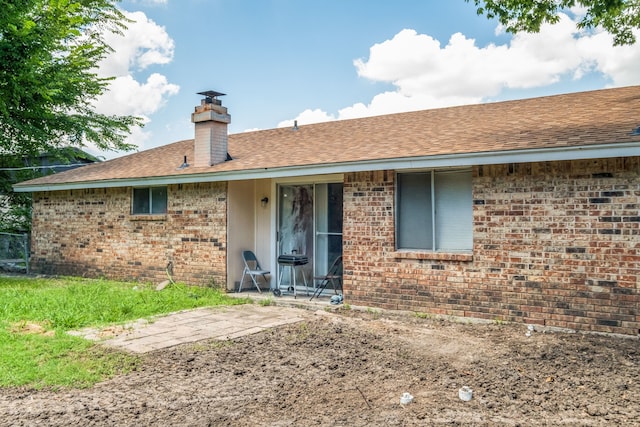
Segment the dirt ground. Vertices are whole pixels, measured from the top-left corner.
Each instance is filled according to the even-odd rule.
[[[0,426],[103,426],[381,426],[456,425],[492,426],[581,425],[587,426],[640,425],[640,342],[633,338],[535,331],[526,337],[527,325],[469,324],[352,311],[341,314],[318,312],[311,320],[224,342],[208,341],[145,354],[142,366],[136,371],[83,390],[39,391],[24,389],[0,389]],[[474,391],[471,401],[459,399],[459,389],[466,385]],[[413,396],[412,403],[400,405],[400,397],[406,392]]]

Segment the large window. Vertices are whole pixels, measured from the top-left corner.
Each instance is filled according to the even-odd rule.
[[[138,215],[161,214],[165,214],[167,210],[167,187],[148,187],[146,188],[134,188],[133,193],[132,214]]]
[[[397,197],[396,211],[397,224],[396,231],[397,249],[403,249],[443,251],[462,251],[471,250],[473,245],[472,230],[472,179],[470,171],[433,171],[417,173],[401,173],[397,175]]]

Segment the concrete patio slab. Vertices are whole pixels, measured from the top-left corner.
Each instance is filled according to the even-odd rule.
[[[104,330],[86,329],[79,331],[69,332],[73,335],[100,342],[105,345],[122,349],[135,353],[142,353],[207,339],[225,340],[232,339],[259,332],[278,326],[303,321],[314,314],[307,309],[276,306],[265,306],[250,304],[244,304],[235,306],[214,308],[202,308],[170,314],[150,321],[138,321],[119,327],[111,327]]]

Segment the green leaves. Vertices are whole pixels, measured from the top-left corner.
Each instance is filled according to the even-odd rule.
[[[104,40],[105,31],[119,33],[126,27],[127,20],[117,8],[115,0],[0,0],[0,148],[4,153],[27,156],[69,145],[82,146],[91,143],[104,150],[129,150],[136,148],[124,142],[132,127],[142,125],[141,119],[130,116],[110,116],[97,113],[92,106],[93,101],[106,91],[110,79],[98,77],[96,71],[100,62],[111,49]]]
[[[485,15],[490,19],[496,18],[510,33],[525,32],[538,32],[542,24],[547,23],[553,24],[558,22],[559,18],[558,14],[564,10],[577,6],[584,8],[587,12],[577,26],[585,29],[594,28],[600,26],[614,36],[614,45],[623,45],[636,43],[636,39],[633,33],[634,29],[640,28],[640,0],[474,0],[478,15]]]

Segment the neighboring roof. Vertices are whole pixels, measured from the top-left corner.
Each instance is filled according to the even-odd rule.
[[[178,169],[185,155],[189,161],[193,161],[193,140],[182,141],[62,173],[16,184],[15,191],[35,191],[78,188],[161,184],[293,176],[354,171],[456,166],[499,163],[640,155],[640,135],[632,134],[640,125],[640,86],[627,87],[503,102],[489,103],[402,113],[300,126],[297,130],[282,128],[229,135],[228,151],[233,160],[209,167]]]

